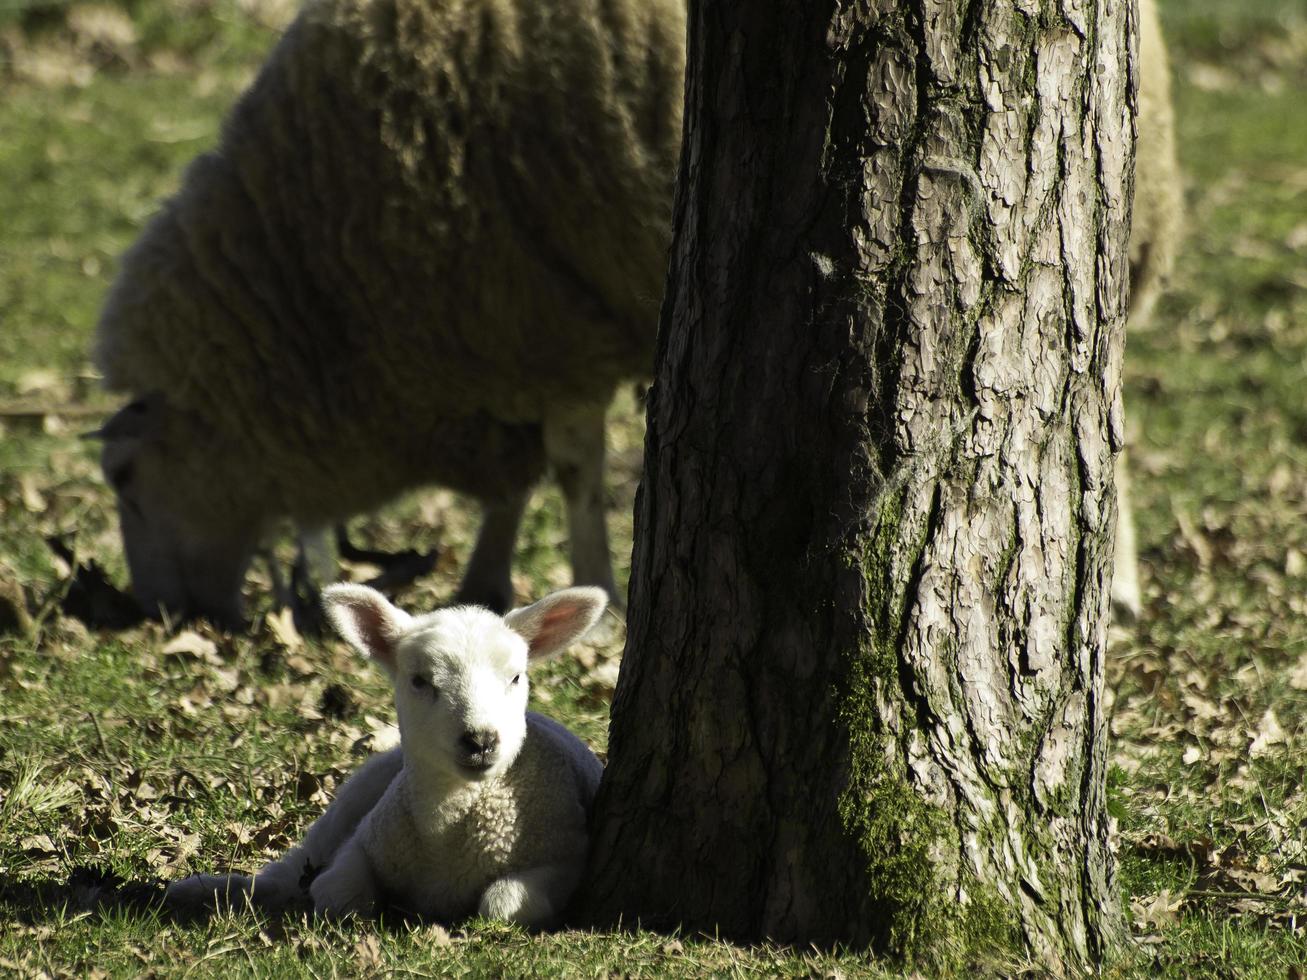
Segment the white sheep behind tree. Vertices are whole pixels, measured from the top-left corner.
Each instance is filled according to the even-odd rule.
[[[607,598],[600,588],[569,588],[502,617],[479,607],[457,607],[412,618],[368,586],[338,585],[324,590],[323,600],[329,619],[350,644],[383,667],[393,680],[401,746],[373,758],[343,784],[327,811],[311,826],[302,843],[254,875],[196,875],[170,885],[166,897],[173,906],[207,905],[243,897],[271,911],[308,903],[323,915],[372,914],[382,898],[406,911],[448,920],[474,913],[531,926],[549,925],[563,912],[583,872],[588,844],[587,819],[603,767],[583,742],[558,723],[527,710],[527,664],[559,652],[585,634],[602,614]]]

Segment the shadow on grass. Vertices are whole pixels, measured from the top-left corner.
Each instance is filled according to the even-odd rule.
[[[129,592],[119,589],[97,561],[79,556],[72,536],[51,535],[46,538],[47,547],[72,570],[57,605],[62,613],[80,621],[89,628],[119,631],[130,629],[155,616],[147,615]],[[351,543],[343,526],[336,529],[338,551],[343,559],[375,565],[380,572],[361,584],[392,594],[434,571],[439,557],[439,550],[419,551],[413,549],[391,552],[361,548]],[[297,630],[305,636],[318,637],[326,633],[318,585],[308,573],[303,555],[292,565],[289,583],[284,581],[271,553],[263,552],[273,578],[273,600],[276,608],[290,607]],[[214,625],[247,633],[252,624],[246,620],[232,623],[219,622]],[[191,621],[191,617],[180,615],[173,620],[179,624]]]
[[[148,919],[181,924],[202,924],[215,917],[246,911],[277,932],[294,919],[302,919],[307,910],[297,907],[275,912],[241,903],[223,903],[216,906],[167,904],[165,894],[169,881],[157,878],[143,879],[125,879],[111,870],[79,864],[65,877],[18,877],[0,872],[0,918],[32,926],[65,920],[70,914],[91,913],[120,913]]]
[[[4,908],[6,917],[31,925],[64,917],[69,913],[114,910],[153,913],[165,912],[163,897],[166,883],[158,879],[144,880],[127,880],[109,870],[87,866],[77,866],[66,877],[20,878],[0,872],[0,907]]]
[[[165,892],[171,881],[160,879],[126,879],[108,869],[79,864],[67,876],[20,877],[0,872],[0,919],[31,926],[59,922],[79,913],[121,913],[185,925],[200,925],[218,917],[247,914],[272,936],[280,935],[297,923],[324,921],[315,916],[308,901],[272,910],[255,904],[244,896],[212,905],[178,905],[165,902]],[[437,925],[451,929],[464,924],[469,920],[450,920],[421,915],[393,904],[383,904],[369,920],[377,931],[399,934],[418,926]],[[560,927],[526,930],[532,934],[556,932]]]

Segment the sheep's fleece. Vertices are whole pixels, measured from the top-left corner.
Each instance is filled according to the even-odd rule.
[[[104,427],[104,472],[115,489],[135,594],[142,605],[240,619],[240,584],[260,536],[280,517],[314,529],[376,507],[407,488],[437,482],[479,498],[486,514],[458,599],[507,608],[513,543],[528,489],[549,460],[567,500],[574,580],[615,592],[603,519],[603,414],[618,381],[650,373],[669,237],[673,178],[681,133],[685,16],[683,0],[311,0],[227,122],[220,148],[194,162],[180,191],[127,256],[100,323],[96,359],[110,386],[138,398]],[[1180,212],[1166,57],[1153,0],[1142,0],[1138,190],[1131,247],[1132,311],[1141,320],[1171,265]],[[1139,606],[1129,516],[1123,497],[1114,598],[1131,609]]]
[[[683,0],[310,0],[226,122],[220,145],[191,164],[180,189],[126,256],[100,321],[94,357],[109,386],[138,398],[103,427],[105,475],[116,489],[134,590],[141,605],[240,619],[240,586],[258,540],[279,517],[313,529],[377,507],[408,488],[436,482],[483,500],[488,516],[459,599],[507,608],[513,539],[527,492],[550,459],[568,498],[575,579],[614,591],[603,524],[603,414],[620,380],[649,375],[670,235],[670,208],[681,127],[685,18]]]
[[[560,724],[527,711],[526,663],[560,651],[586,632],[602,613],[607,597],[599,588],[566,589],[503,617],[477,607],[456,607],[412,618],[365,586],[347,585],[325,589],[323,599],[329,618],[352,645],[381,664],[394,679],[401,745],[370,760],[342,786],[335,799],[298,846],[254,875],[196,875],[170,885],[166,898],[172,906],[205,905],[246,899],[273,910],[307,904],[322,915],[371,914],[381,902],[411,913],[452,921],[476,913],[538,927],[558,920],[581,877],[588,845],[587,819],[603,768],[585,745]]]
[[[1129,321],[1132,329],[1147,325],[1154,304],[1165,289],[1183,233],[1182,212],[1182,178],[1176,157],[1169,63],[1154,0],[1141,0],[1139,7],[1139,50],[1140,74],[1132,232],[1129,247],[1130,277]],[[1111,598],[1116,611],[1134,618],[1143,610],[1127,454],[1118,455],[1115,467],[1118,509]]]

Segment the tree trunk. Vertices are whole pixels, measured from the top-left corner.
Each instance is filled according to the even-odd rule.
[[[1106,758],[1102,690],[1114,507],[1111,461],[1121,442],[1119,389],[1131,177],[1135,8],[1122,0],[888,1],[722,4],[691,1],[686,124],[673,246],[637,516],[626,657],[613,706],[609,764],[597,806],[595,843],[583,905],[591,919],[702,928],[736,938],[867,945],[921,962],[957,962],[978,942],[1015,944],[1057,971],[1098,963],[1119,930],[1104,795]]]

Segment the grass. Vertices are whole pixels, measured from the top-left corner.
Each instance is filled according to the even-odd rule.
[[[0,421],[0,584],[19,582],[40,623],[37,633],[0,636],[0,973],[61,976],[222,975],[879,975],[883,970],[863,954],[739,947],[701,937],[569,931],[540,937],[478,920],[452,932],[399,920],[339,926],[238,914],[195,923],[162,918],[149,904],[154,882],[204,867],[251,867],[285,847],[385,728],[385,688],[338,644],[310,647],[267,618],[249,637],[169,632],[156,625],[96,635],[56,610],[70,572],[44,539],[63,534],[120,580],[123,573],[109,495],[79,431],[106,402],[89,376],[86,343],[117,258],[193,156],[213,141],[222,112],[248,79],[288,8],[270,3],[186,0],[186,16],[158,0],[130,0],[128,33],[88,29],[67,5],[0,4],[0,337],[0,405],[74,406]],[[1303,794],[1307,717],[1307,2],[1165,0],[1162,19],[1172,45],[1189,230],[1174,289],[1149,326],[1132,331],[1125,378],[1147,603],[1141,622],[1117,635],[1109,668],[1113,745],[1109,804],[1118,824],[1119,880],[1138,941],[1112,975],[1284,977],[1307,961],[1307,797]],[[403,597],[418,606],[447,598],[470,545],[473,516],[449,493],[419,493],[358,524],[358,535],[382,547],[443,547],[437,571]],[[611,665],[621,649],[620,629],[536,678],[534,700],[603,748]],[[525,522],[517,586],[525,597],[561,584],[562,511],[556,493],[540,494]],[[640,461],[640,413],[628,395],[614,424],[611,517],[620,552],[629,545],[631,504]]]

